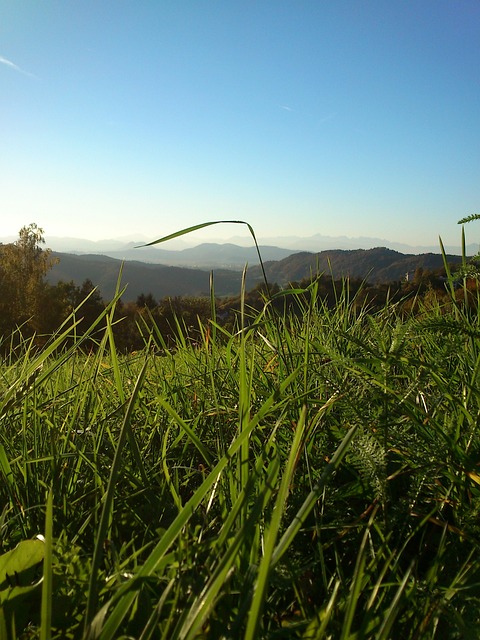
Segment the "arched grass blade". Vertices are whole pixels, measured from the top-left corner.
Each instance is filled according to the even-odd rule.
[[[269,287],[263,262],[257,240],[253,228],[248,222],[239,220],[223,220],[219,221],[211,221],[195,225],[165,236],[146,244],[138,245],[136,248],[146,247],[169,241],[187,234],[213,225],[224,224],[239,224],[246,225],[252,237],[254,242],[261,267],[263,276],[267,291],[269,291]]]

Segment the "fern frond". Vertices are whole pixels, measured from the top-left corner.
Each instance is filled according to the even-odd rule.
[[[460,220],[459,220],[457,224],[464,224],[475,220],[479,220],[480,218],[480,214],[472,214],[470,215],[465,217]]]
[[[355,446],[351,449],[349,457],[351,464],[355,467],[361,478],[373,491],[375,499],[385,504],[387,497],[386,462],[385,450],[373,435],[366,430],[359,430],[355,438]]]

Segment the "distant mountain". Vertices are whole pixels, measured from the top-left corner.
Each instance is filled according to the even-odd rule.
[[[259,264],[258,254],[255,247],[242,247],[228,243],[221,244],[213,243],[203,243],[197,246],[176,251],[153,247],[142,247],[136,248],[131,245],[119,251],[110,251],[106,254],[115,258],[129,260],[139,260],[163,265],[208,269],[219,268],[237,270],[242,270],[246,264]],[[295,250],[282,249],[274,246],[259,246],[262,260],[279,260],[293,254]]]
[[[283,286],[317,274],[332,274],[335,279],[347,276],[364,279],[371,283],[387,283],[401,280],[408,274],[412,275],[418,267],[433,270],[443,267],[442,255],[433,253],[417,254],[405,254],[386,248],[375,248],[367,250],[333,250],[316,253],[298,252],[277,261],[266,261],[264,265],[269,282]],[[128,286],[122,300],[133,301],[142,293],[151,293],[157,300],[167,296],[192,296],[209,295],[210,271],[205,270],[143,263],[139,261],[125,261],[123,265],[122,284]],[[96,255],[73,255],[54,252],[54,256],[59,258],[60,262],[52,268],[47,277],[52,285],[62,280],[68,282],[72,280],[79,286],[88,278],[97,286],[106,301],[113,297],[122,261],[111,257]],[[218,296],[239,295],[241,286],[241,273],[237,270],[214,269],[214,289]],[[250,289],[263,280],[261,266],[257,265],[248,269],[246,287]],[[461,261],[460,256],[448,255],[448,261],[453,264]]]
[[[166,245],[146,247],[137,242],[121,243],[117,241],[87,242],[83,241],[79,244],[69,240],[68,242],[52,242],[46,244],[54,250],[59,251],[58,246],[68,246],[60,252],[79,255],[88,254],[102,255],[122,260],[135,261],[164,265],[206,269],[221,268],[225,269],[242,270],[246,264],[259,264],[257,251],[254,246],[244,247],[228,243],[219,244],[215,243],[205,243],[192,247],[188,247],[178,250],[166,249]],[[273,246],[260,246],[260,250],[263,260],[279,260],[292,254],[296,250],[283,249]]]
[[[411,274],[419,267],[424,269],[435,270],[443,267],[443,260],[441,255],[432,253],[414,254],[403,254],[394,250],[382,247],[365,250],[361,249],[353,250],[333,250],[316,253],[302,252],[294,254],[280,261],[265,263],[265,270],[269,281],[284,285],[290,282],[302,280],[316,274],[333,274],[333,278],[352,277],[364,279],[371,283],[386,283],[402,280],[407,274]],[[250,277],[259,280],[261,276],[260,268],[256,267],[250,270]],[[461,256],[447,255],[449,263],[461,263]]]
[[[130,236],[123,238],[105,239],[96,241],[80,238],[64,237],[46,236],[46,246],[57,252],[78,254],[87,253],[92,254],[105,255],[110,252],[117,252],[126,249],[131,249],[136,246],[147,243],[152,240],[140,234],[137,236]],[[168,243],[168,250],[181,250],[192,245],[180,239],[175,239]]]
[[[261,237],[262,244],[284,247],[297,251],[306,251],[316,253],[323,251],[340,249],[344,250],[369,249],[380,247],[386,247],[407,254],[436,253],[440,252],[439,244],[426,246],[415,246],[388,240],[383,238],[367,237],[327,236],[316,234],[308,237],[292,236],[283,236]],[[237,236],[229,239],[230,242],[243,246],[249,242],[248,238]],[[461,250],[460,244],[456,245],[445,245],[446,252],[452,254],[459,254]],[[466,246],[468,255],[475,255],[479,249],[478,243],[473,243]]]
[[[251,265],[256,264],[256,255],[251,236],[247,234],[233,237],[228,240],[220,239],[199,242],[195,238],[195,234],[182,236],[162,244],[149,247],[134,248],[153,240],[142,235],[94,241],[83,239],[46,236],[46,246],[57,252],[80,254],[99,254],[121,259],[177,266],[208,268],[216,267],[242,269],[246,262]],[[296,252],[305,251],[316,253],[329,250],[351,250],[384,247],[406,254],[439,253],[439,246],[412,246],[380,238],[370,237],[325,236],[319,233],[308,237],[292,236],[258,238],[264,260],[280,260]],[[445,245],[445,250],[451,254],[459,254],[461,250],[460,246]],[[469,244],[466,249],[469,255],[476,254],[479,248],[478,244]],[[0,238],[0,242],[12,242],[18,238]]]

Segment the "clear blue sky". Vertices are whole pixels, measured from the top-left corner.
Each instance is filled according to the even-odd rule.
[[[0,0],[0,236],[17,233],[22,225],[35,221],[49,235],[65,235],[98,239],[139,233],[151,239],[206,220],[243,219],[251,223],[259,236],[312,235],[372,236],[414,244],[436,244],[439,233],[446,242],[458,242],[460,230],[455,222],[465,215],[480,212],[480,2],[476,0],[267,0],[143,0]],[[240,231],[232,226],[211,233],[228,237]],[[466,227],[471,241],[480,237],[480,228]]]

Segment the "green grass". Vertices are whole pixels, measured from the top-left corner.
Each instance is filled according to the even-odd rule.
[[[293,292],[303,313],[281,316],[268,302],[259,314],[245,308],[231,333],[213,323],[195,345],[180,333],[176,347],[159,355],[153,345],[162,343],[155,327],[145,334],[145,349],[127,357],[117,352],[111,326],[115,302],[105,311],[106,325],[95,350],[85,354],[71,317],[41,352],[26,340],[0,366],[0,559],[22,542],[43,535],[45,551],[37,563],[0,580],[0,634],[2,638],[249,638],[474,638],[480,621],[480,441],[478,430],[480,411],[480,333],[478,310],[451,303],[449,310],[431,303],[414,316],[404,317],[391,304],[375,314],[357,305],[346,285],[333,310],[316,300],[314,283],[310,290]]]

